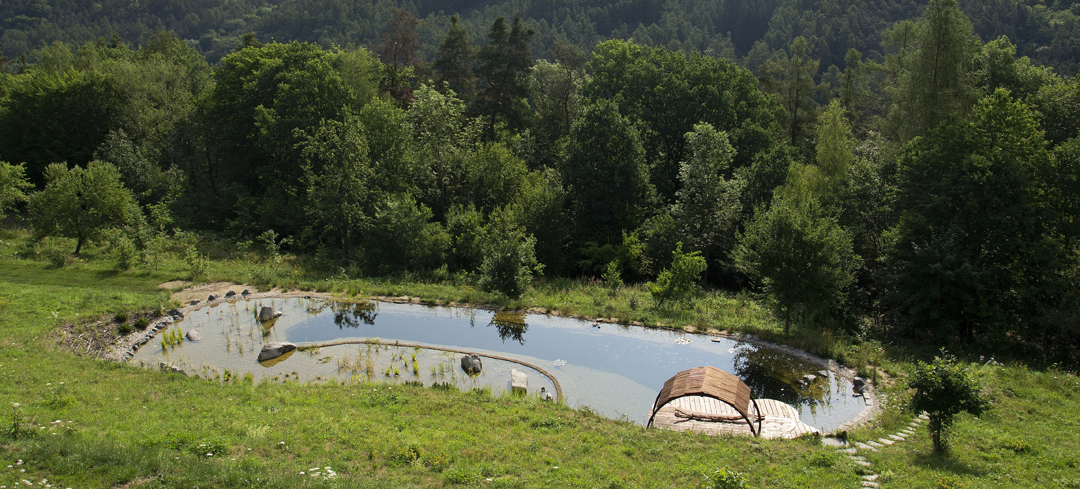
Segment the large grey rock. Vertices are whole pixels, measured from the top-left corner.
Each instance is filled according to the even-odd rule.
[[[225,296],[226,298],[230,298],[236,295],[236,292],[235,292],[231,290],[227,292],[226,292]]]
[[[482,363],[479,356],[473,354],[462,356],[461,363],[461,367],[467,374],[472,375],[479,374],[482,370]]]
[[[528,376],[523,372],[516,369],[512,369],[511,374],[511,386],[512,390],[517,391],[526,392],[528,384]]]
[[[258,317],[259,320],[264,322],[269,321],[282,315],[283,313],[270,306],[263,306],[260,310]]]
[[[244,289],[241,293],[241,295],[246,296],[251,294],[251,293],[248,289]]]
[[[284,342],[276,342],[272,343],[269,343],[263,346],[258,357],[258,361],[261,362],[276,358],[298,348],[295,344]]]
[[[201,340],[201,335],[198,329],[193,329],[186,332],[185,336],[188,340],[193,342],[197,342]]]
[[[207,299],[208,302],[211,302],[218,299],[218,296],[214,294],[210,294]]]

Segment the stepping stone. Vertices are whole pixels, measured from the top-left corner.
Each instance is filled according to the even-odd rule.
[[[870,467],[872,465],[870,462],[859,460],[853,460],[853,464],[854,463],[858,465],[866,467]]]
[[[875,448],[881,448],[885,445],[883,445],[874,441],[867,441],[866,444]]]
[[[880,484],[875,482],[869,481],[863,481],[862,483],[862,487],[872,487],[877,488],[875,487],[880,487]]]
[[[839,449],[836,451],[843,453],[849,454],[853,454],[857,453],[857,449],[853,448],[846,448],[844,449]]]
[[[885,445],[890,445],[894,443],[895,443],[895,441],[887,438],[884,438],[876,440],[876,442]]]
[[[867,444],[860,442],[855,442],[855,446],[859,448],[860,449],[868,450],[874,452],[879,451],[875,448]]]
[[[856,455],[849,455],[849,457],[848,458],[853,460],[860,461],[866,461],[865,457]]]
[[[905,436],[901,436],[896,434],[891,434],[893,435],[889,435],[889,437],[896,441],[904,441],[906,438],[906,434]]]
[[[878,474],[873,474],[871,475],[862,475],[861,478],[866,481],[870,481],[872,482],[876,480],[879,476]]]
[[[924,421],[926,421],[930,418],[929,417],[926,413],[922,413],[917,419]]]

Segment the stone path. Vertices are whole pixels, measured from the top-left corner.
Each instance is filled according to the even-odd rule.
[[[877,452],[881,448],[904,440],[914,434],[919,425],[928,421],[928,416],[924,413],[917,417],[907,426],[896,433],[879,439],[865,442],[855,442],[852,447],[845,444],[830,445],[835,447],[839,453],[843,453],[857,465],[862,466],[867,474],[861,476],[861,487],[872,488],[880,487],[880,483],[876,480],[880,477],[872,469],[872,464],[859,454],[860,451]]]

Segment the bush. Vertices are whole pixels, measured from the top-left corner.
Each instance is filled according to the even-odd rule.
[[[366,264],[371,271],[378,274],[386,274],[408,270],[418,271],[429,268],[435,268],[442,264],[445,253],[450,244],[450,236],[438,222],[433,222],[433,212],[425,205],[416,203],[412,196],[406,194],[391,196],[381,205],[365,237],[364,247]]]
[[[671,267],[661,272],[655,282],[649,282],[647,286],[658,306],[670,301],[680,301],[692,294],[697,288],[697,283],[701,274],[706,268],[706,262],[699,252],[682,253],[682,242],[676,244]]]
[[[498,210],[492,214],[488,228],[488,241],[484,260],[480,272],[480,286],[483,291],[500,293],[510,298],[519,298],[531,283],[533,273],[540,273],[543,266],[536,261],[535,248],[536,239],[531,235],[526,235],[524,229],[514,223],[508,211]]]
[[[708,489],[744,489],[746,486],[746,479],[739,473],[729,469],[717,470],[711,475],[706,475],[706,482],[703,486]]]
[[[128,318],[128,316],[127,312],[118,312],[114,317],[114,321],[117,323],[123,323],[127,322]]]
[[[148,318],[140,317],[135,322],[135,328],[140,331],[145,330],[148,326],[150,322]]]
[[[946,435],[955,415],[964,412],[977,416],[989,408],[989,401],[981,396],[981,388],[971,376],[967,368],[957,362],[956,358],[942,350],[942,355],[929,364],[920,361],[916,367],[915,373],[908,381],[909,386],[916,391],[911,400],[910,407],[916,413],[925,411],[929,417],[928,429],[932,439],[935,452],[944,452],[947,448]]]
[[[132,331],[132,326],[126,323],[121,323],[118,327],[118,332],[121,336],[125,336],[131,333]]]

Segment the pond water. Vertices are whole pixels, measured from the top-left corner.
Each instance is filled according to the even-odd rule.
[[[250,374],[256,379],[309,381],[314,380],[449,383],[461,388],[490,387],[494,393],[509,389],[510,369],[515,368],[528,374],[529,394],[554,388],[542,373],[518,363],[483,357],[483,373],[470,377],[460,369],[460,354],[421,347],[443,347],[499,356],[539,367],[558,378],[569,406],[586,406],[609,418],[630,420],[643,425],[653,401],[666,380],[681,370],[708,365],[733,373],[749,386],[755,398],[778,399],[797,408],[804,422],[827,433],[859,414],[865,406],[861,398],[853,398],[849,381],[784,351],[726,339],[714,341],[708,336],[611,324],[594,326],[591,322],[543,315],[372,302],[344,303],[302,298],[241,300],[198,309],[142,347],[131,360],[155,366],[160,362],[170,362],[210,377],[228,370],[234,376]],[[282,341],[303,345],[334,342],[349,339],[357,343],[301,351],[261,364],[255,361],[263,343]],[[161,338],[193,329],[200,330],[201,340],[162,347]],[[254,315],[265,304],[285,313],[272,323],[260,324]],[[799,382],[807,373],[819,377],[808,385]],[[410,346],[384,345],[396,341]]]

